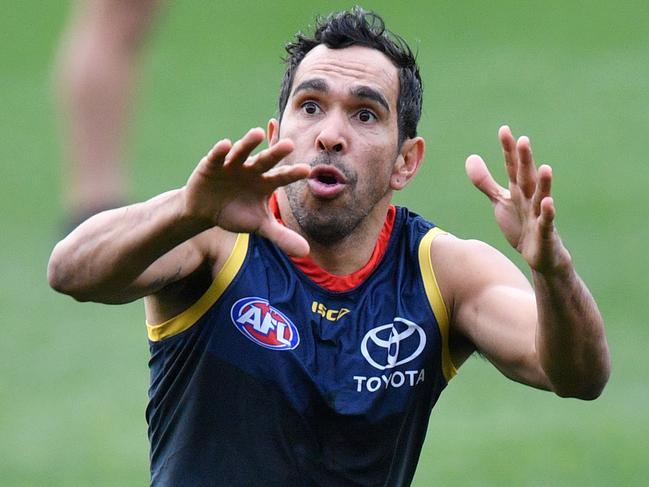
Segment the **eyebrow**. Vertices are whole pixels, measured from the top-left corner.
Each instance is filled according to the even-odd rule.
[[[353,96],[370,100],[380,104],[389,114],[390,110],[389,105],[386,99],[380,92],[373,88],[365,85],[352,88],[351,92]],[[301,82],[294,90],[292,94],[294,96],[301,91],[316,91],[325,93],[329,91],[329,87],[326,81],[320,78],[316,78]]]
[[[352,94],[357,97],[371,100],[383,106],[385,110],[389,113],[390,109],[387,101],[383,95],[375,89],[368,86],[360,86],[352,89]]]
[[[329,87],[325,80],[318,78],[315,79],[307,80],[299,84],[293,91],[293,96],[302,91],[310,91],[329,92]]]

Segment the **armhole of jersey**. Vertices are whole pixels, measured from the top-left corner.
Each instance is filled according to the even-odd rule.
[[[428,300],[437,321],[442,341],[442,371],[447,383],[457,374],[457,370],[452,361],[449,348],[449,322],[447,310],[438,285],[433,268],[430,256],[430,250],[432,242],[436,237],[447,233],[435,226],[425,234],[420,243],[418,251],[420,267],[425,290]]]
[[[198,321],[221,296],[237,274],[242,265],[247,253],[249,238],[249,234],[238,234],[232,252],[208,289],[193,305],[178,315],[160,324],[154,325],[146,323],[148,339],[155,342],[178,334],[188,329]]]

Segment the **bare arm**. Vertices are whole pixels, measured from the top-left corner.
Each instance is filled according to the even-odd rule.
[[[586,399],[593,399],[599,396],[605,385],[610,374],[610,359],[603,320],[595,302],[586,286],[571,265],[552,273],[532,272],[537,303],[540,326],[536,338],[541,364],[548,376],[552,379],[553,389],[559,395],[580,397]]]
[[[450,280],[453,288],[453,327],[508,376],[527,384],[551,390],[559,395],[591,399],[600,394],[610,375],[610,361],[602,317],[593,298],[573,267],[571,256],[564,246],[554,226],[555,208],[550,194],[552,175],[550,166],[535,167],[528,138],[522,137],[516,142],[507,126],[499,131],[509,178],[509,189],[502,188],[495,182],[481,158],[472,155],[467,161],[467,173],[474,184],[489,197],[493,204],[497,221],[506,238],[522,255],[532,270],[533,289],[511,262],[491,248],[478,242],[463,242],[452,250],[468,264]]]
[[[187,240],[206,229],[182,214],[182,190],[174,190],[156,197],[146,202],[101,213],[83,223],[54,248],[48,268],[48,279],[52,287],[81,301],[89,300],[108,303],[129,302],[156,291],[170,282],[183,277],[196,268],[201,257],[197,248]],[[158,266],[151,265],[160,259]]]
[[[217,240],[219,232],[257,232],[271,239],[288,253],[303,254],[308,253],[308,246],[302,237],[280,225],[268,210],[267,199],[274,189],[309,175],[309,166],[301,165],[275,167],[280,160],[294,149],[289,140],[280,141],[255,156],[250,156],[251,151],[264,139],[262,129],[253,129],[234,145],[226,139],[217,143],[199,163],[184,187],[158,196],[146,202],[96,215],[81,225],[55,247],[50,259],[48,277],[51,286],[78,299],[114,303],[128,302],[156,292],[194,272],[206,259],[219,257],[212,255],[213,246],[205,245],[198,235],[208,229]]]

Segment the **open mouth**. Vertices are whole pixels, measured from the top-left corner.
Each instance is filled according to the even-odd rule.
[[[313,179],[323,184],[328,185],[345,184],[346,180],[344,176],[337,168],[330,166],[317,166],[311,171],[310,179]]]
[[[317,180],[321,182],[321,183],[328,184],[328,185],[335,184],[338,182],[335,176],[331,174],[320,174],[317,178]]]
[[[313,168],[308,180],[308,184],[312,194],[317,198],[322,199],[332,199],[340,195],[346,189],[347,180],[340,170],[332,166],[326,165],[319,165]]]

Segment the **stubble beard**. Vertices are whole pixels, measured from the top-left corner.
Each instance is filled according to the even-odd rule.
[[[306,178],[284,187],[292,214],[305,237],[321,245],[331,245],[341,241],[353,233],[371,212],[379,201],[385,196],[389,189],[389,183],[377,187],[376,180],[382,176],[376,173],[370,173],[371,181],[358,191],[358,174],[347,167],[337,158],[329,153],[322,153],[309,164],[312,168],[318,165],[330,165],[338,169],[345,176],[347,187],[344,191],[351,196],[350,203],[341,208],[335,205],[335,199],[328,205],[326,201],[319,209],[310,208],[303,204],[306,193],[309,191]]]

